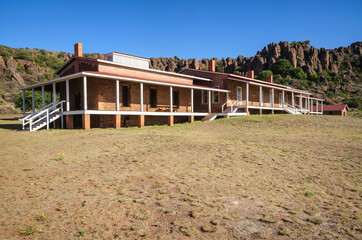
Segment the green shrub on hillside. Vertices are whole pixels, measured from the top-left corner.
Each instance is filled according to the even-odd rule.
[[[273,72],[270,70],[265,70],[261,72],[260,71],[259,78],[262,80],[267,81],[268,76],[273,76]]]
[[[20,59],[27,60],[33,62],[34,62],[34,58],[33,58],[31,53],[27,50],[19,49],[16,53],[14,57],[16,59]]]
[[[289,74],[293,67],[287,59],[279,59],[274,65],[273,69],[273,73],[278,74],[279,74],[283,77],[284,77]]]

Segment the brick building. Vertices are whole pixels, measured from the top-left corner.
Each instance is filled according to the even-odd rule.
[[[178,122],[192,122],[196,119],[212,120],[217,117],[240,116],[256,113],[280,111],[293,114],[310,113],[319,113],[311,111],[313,103],[323,102],[321,99],[312,98],[310,93],[273,83],[271,78],[268,82],[254,79],[252,70],[247,78],[238,75],[215,72],[215,60],[209,61],[209,71],[190,69],[185,69],[178,73],[155,70],[149,68],[149,59],[116,52],[105,54],[107,60],[88,58],[82,56],[82,44],[78,43],[75,46],[75,56],[63,65],[57,72],[59,78],[36,84],[22,88],[25,102],[25,91],[31,90],[33,94],[33,112],[26,116],[24,107],[23,129],[37,130],[44,127],[49,128],[50,122],[55,127],[78,128],[87,129],[91,128],[108,127],[117,128],[131,126],[143,127],[144,125],[167,124],[171,126]],[[34,91],[41,91],[43,95],[43,108],[36,110],[34,102]],[[44,91],[52,92],[53,102],[46,107],[44,103]],[[56,95],[61,96],[58,102]],[[295,102],[299,99],[299,105]]]

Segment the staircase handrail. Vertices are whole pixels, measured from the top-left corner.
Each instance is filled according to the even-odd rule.
[[[55,103],[53,102],[49,103],[51,104],[46,105],[46,106],[39,109],[35,111],[35,112],[28,115],[22,118],[19,119],[21,120],[25,119],[25,120],[31,117],[32,116],[33,116],[41,111],[42,111],[48,108]],[[64,99],[63,101],[65,102]]]
[[[42,111],[38,110],[35,114],[29,115],[26,117],[22,119],[23,125],[23,129],[25,129],[25,126],[28,125],[31,132],[32,130],[32,125],[47,117],[55,112],[60,111],[62,112],[63,110],[63,103],[66,101],[64,100],[57,102],[53,102],[50,104],[49,104],[46,106],[47,108],[44,107]],[[49,109],[54,111],[49,113]],[[58,109],[57,106],[60,105],[60,106]]]

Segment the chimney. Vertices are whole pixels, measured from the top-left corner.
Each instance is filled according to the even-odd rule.
[[[74,53],[75,57],[82,57],[82,43],[76,43],[74,46]]]
[[[248,77],[249,78],[254,79],[254,70],[249,70],[247,75]]]
[[[215,68],[216,62],[214,59],[210,59],[212,60],[208,61],[208,70],[214,72],[215,72]]]
[[[273,83],[273,76],[269,76],[268,75],[267,80],[269,83]]]

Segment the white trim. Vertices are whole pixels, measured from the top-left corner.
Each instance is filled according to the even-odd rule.
[[[260,86],[273,89],[289,91],[290,92],[294,92],[302,94],[311,95],[311,93],[305,92],[300,90],[294,89],[285,88],[277,87],[265,84],[257,83],[245,80],[237,79],[228,77],[227,79],[241,82],[248,83],[252,85]],[[254,78],[253,80],[255,80]]]
[[[87,110],[87,76],[83,76],[83,98],[84,106],[84,110]]]
[[[143,102],[144,98],[143,100],[144,96],[143,91],[143,83],[140,83],[140,111],[143,112],[144,110],[143,111],[143,106],[144,100]]]
[[[119,95],[120,97],[119,90],[119,80],[116,80],[116,109],[118,112],[120,108]]]
[[[212,112],[211,105],[211,91],[208,91],[208,112],[211,113]]]
[[[259,106],[262,107],[263,105],[263,91],[262,86],[260,86],[259,93]]]
[[[249,83],[250,82],[246,83],[246,106],[250,105],[249,104]]]
[[[169,91],[170,89],[170,112],[173,112],[173,88],[171,85]]]
[[[194,113],[188,112],[149,112],[143,111],[145,112],[137,111],[111,111],[91,110],[79,110],[75,111],[71,111],[62,113],[65,115],[80,115],[85,114],[106,115],[135,115],[156,116],[205,116],[209,113],[204,113],[198,112]]]
[[[21,90],[25,90],[33,88],[44,85],[46,85],[50,84],[54,82],[59,82],[63,81],[67,79],[72,79],[77,78],[83,76],[96,77],[109,79],[122,80],[130,82],[144,83],[148,84],[170,86],[184,88],[194,89],[205,90],[221,92],[230,92],[229,90],[198,86],[190,85],[183,85],[175,83],[161,82],[157,82],[150,80],[140,79],[136,79],[128,77],[112,76],[101,74],[92,73],[84,72],[80,72],[75,74],[74,74],[63,77],[56,79],[51,80],[37,84],[29,86],[22,88],[19,89]]]
[[[194,112],[194,91],[195,90],[191,89],[191,112]]]
[[[98,62],[115,65],[122,66],[130,68],[138,69],[138,70],[154,72],[163,74],[170,75],[187,78],[190,79],[194,79],[206,81],[213,81],[211,80],[206,78],[198,77],[190,75],[181,74],[177,73],[163,71],[161,70],[151,69],[147,69],[134,66],[130,65],[127,65],[110,61],[105,60],[97,59],[97,63]]]
[[[66,111],[70,111],[70,103],[69,88],[69,80],[66,80]]]
[[[273,88],[271,89],[272,93],[271,96],[272,94],[272,106],[274,109],[275,103],[275,98],[274,93],[274,89]]]
[[[220,103],[220,96],[219,92],[212,92],[212,103]],[[219,95],[218,96],[218,101],[215,101],[215,94]]]

